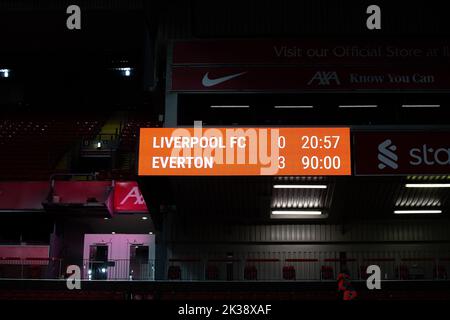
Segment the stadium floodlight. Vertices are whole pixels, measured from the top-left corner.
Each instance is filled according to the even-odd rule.
[[[273,188],[276,189],[326,189],[327,187],[327,185],[274,185]]]
[[[130,67],[120,67],[118,68],[113,68],[113,70],[117,71],[122,75],[126,77],[130,77],[132,73],[132,72],[134,69]]]
[[[442,210],[396,210],[395,209],[394,214],[438,214],[442,213]]]
[[[411,188],[450,188],[450,183],[425,183],[421,184],[413,183],[415,184],[409,183],[404,185],[406,186],[404,187]]]
[[[10,73],[11,70],[9,69],[0,69],[0,77],[7,78],[9,77]]]

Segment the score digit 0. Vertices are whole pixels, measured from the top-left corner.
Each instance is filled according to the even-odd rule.
[[[278,147],[281,149],[285,148],[286,142],[286,140],[284,136],[279,136],[278,139]]]

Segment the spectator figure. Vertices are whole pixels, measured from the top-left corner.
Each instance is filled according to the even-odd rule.
[[[356,298],[357,294],[356,290],[352,287],[350,279],[350,275],[348,269],[344,267],[339,274],[337,278],[339,300],[352,300]]]

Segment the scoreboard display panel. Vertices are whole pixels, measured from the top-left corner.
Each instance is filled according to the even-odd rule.
[[[307,175],[351,175],[350,136],[350,128],[339,128],[140,128],[139,157],[139,175],[144,176],[160,175],[177,176],[215,176],[226,175],[246,176]]]

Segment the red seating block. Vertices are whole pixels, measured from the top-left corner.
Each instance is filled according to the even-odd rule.
[[[257,270],[256,266],[250,265],[251,266],[246,266],[244,270],[244,280],[257,280]]]

